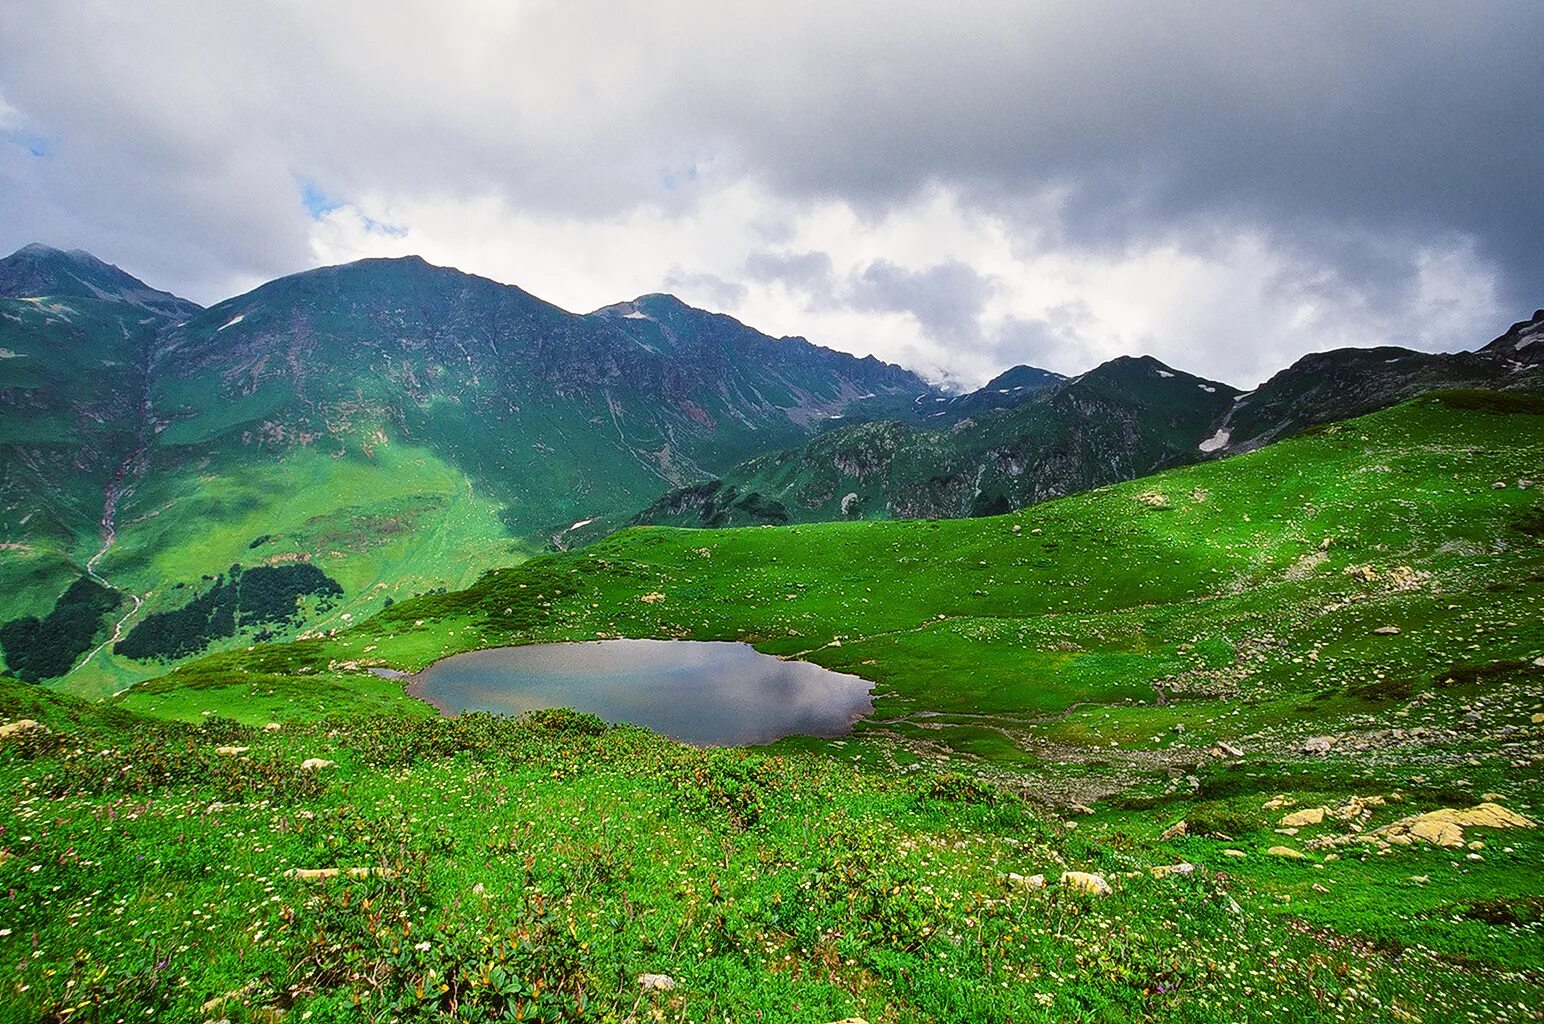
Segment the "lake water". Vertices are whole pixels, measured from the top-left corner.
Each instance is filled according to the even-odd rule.
[[[407,691],[449,715],[473,709],[514,714],[541,708],[569,707],[595,714],[609,721],[633,723],[695,745],[754,745],[797,734],[831,738],[848,735],[855,720],[872,712],[871,682],[804,662],[780,660],[739,643],[642,640],[610,640],[498,648],[457,655],[431,665],[412,679]]]

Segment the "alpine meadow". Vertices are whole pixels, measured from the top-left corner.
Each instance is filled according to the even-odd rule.
[[[1540,9],[1503,0],[1472,10],[1313,3],[1271,12],[1208,4],[800,5],[594,2],[226,8],[157,0],[134,13],[97,1],[0,12],[0,321],[0,1022],[697,1022],[701,1024],[1229,1024],[1274,1021],[1522,1024],[1544,1016],[1544,312],[1544,96],[1536,72]]]

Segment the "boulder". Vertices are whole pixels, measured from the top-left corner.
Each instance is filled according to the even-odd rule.
[[[1281,821],[1281,825],[1295,828],[1310,825],[1317,825],[1322,823],[1327,813],[1327,808],[1321,806],[1301,809],[1284,816]]]
[[[1187,862],[1181,862],[1170,865],[1158,865],[1149,867],[1149,871],[1153,878],[1160,879],[1177,875],[1188,875],[1194,872],[1195,866]]]
[[[638,983],[643,992],[664,992],[674,990],[677,986],[676,982],[670,975],[653,973],[645,973],[638,976]]]
[[[1037,874],[1026,876],[1009,871],[1002,879],[1010,886],[1031,889],[1043,889],[1046,885],[1046,877],[1042,874]]]
[[[1169,827],[1159,836],[1159,841],[1169,841],[1187,835],[1188,831],[1188,824],[1186,820],[1182,819]]]
[[[1398,635],[1402,632],[1399,627],[1391,625],[1386,625],[1375,628],[1372,632],[1376,635],[1389,636]]]
[[[310,771],[314,771],[334,766],[335,762],[326,759],[313,757],[303,761],[301,765],[302,770]]]
[[[1307,739],[1299,746],[1299,753],[1317,755],[1327,754],[1331,749],[1335,741],[1333,737],[1327,736],[1314,736]]]
[[[280,723],[276,722],[269,722],[263,726],[263,731],[269,733],[276,733],[281,731],[282,727]]]
[[[215,749],[215,754],[223,756],[238,756],[248,751],[251,748],[247,746],[220,746]]]
[[[1307,859],[1305,854],[1295,849],[1283,846],[1273,846],[1266,851],[1268,855],[1274,856],[1287,859],[1300,860]]]
[[[1111,894],[1112,890],[1107,880],[1098,874],[1074,871],[1062,872],[1060,879],[1063,886],[1077,892],[1093,895],[1103,896]]]
[[[1465,843],[1463,828],[1468,827],[1495,828],[1536,828],[1537,823],[1494,802],[1487,802],[1465,809],[1447,808],[1403,818],[1376,831],[1374,836],[1381,836],[1391,843],[1406,845],[1419,841],[1451,849],[1461,848]]]
[[[0,740],[7,740],[33,734],[40,735],[47,735],[51,731],[41,723],[30,719],[22,719],[0,726]]]

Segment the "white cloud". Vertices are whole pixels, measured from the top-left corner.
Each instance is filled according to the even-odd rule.
[[[444,2],[431,17],[408,3],[245,6],[83,2],[0,9],[0,129],[21,116],[46,147],[0,146],[0,244],[40,240],[89,248],[156,283],[207,301],[306,265],[407,252],[514,283],[575,310],[666,287],[769,331],[906,362],[931,375],[976,382],[1018,359],[1076,372],[1107,356],[1137,350],[1246,385],[1300,353],[1334,344],[1474,345],[1532,307],[1544,230],[1544,154],[1533,41],[1544,28],[1544,7],[1497,1],[1480,16],[1394,3],[1322,4],[1307,12],[1232,5],[1129,8],[1099,3],[775,3]],[[827,257],[828,281],[748,274],[758,254]],[[296,185],[308,181],[341,205],[313,220]]]

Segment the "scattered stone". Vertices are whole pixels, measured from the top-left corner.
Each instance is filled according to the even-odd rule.
[[[1175,875],[1188,875],[1194,872],[1195,866],[1187,862],[1181,862],[1170,865],[1158,865],[1149,867],[1149,871],[1156,880]]]
[[[1232,759],[1239,759],[1244,757],[1244,749],[1225,741],[1218,741],[1212,748],[1212,755],[1218,757],[1226,757]]]
[[[220,746],[215,749],[216,755],[229,756],[238,756],[248,751],[251,748],[247,746]]]
[[[1321,824],[1328,812],[1326,808],[1321,806],[1298,810],[1283,817],[1281,821],[1282,826],[1297,827]]]
[[[644,603],[649,604],[656,604],[665,600],[665,594],[655,591],[640,596],[639,600]]]
[[[1307,859],[1305,854],[1295,849],[1283,846],[1273,846],[1266,851],[1268,855],[1279,857],[1287,859],[1302,860]]]
[[[7,740],[31,734],[46,735],[51,731],[41,723],[30,719],[23,719],[0,726],[0,740]]]
[[[1009,871],[1004,877],[1004,881],[1011,886],[1036,890],[1046,888],[1046,877],[1042,874],[1037,874],[1026,876]]]
[[[1327,754],[1331,749],[1335,741],[1333,737],[1327,736],[1314,736],[1305,740],[1299,748],[1300,753],[1318,755]]]
[[[1085,872],[1070,871],[1062,873],[1060,880],[1063,886],[1078,892],[1101,896],[1109,895],[1112,891],[1108,882],[1101,875]]]
[[[643,992],[662,992],[674,990],[678,985],[671,976],[664,974],[646,973],[638,976],[638,982]]]

